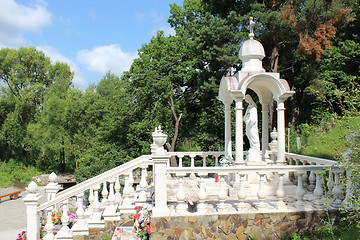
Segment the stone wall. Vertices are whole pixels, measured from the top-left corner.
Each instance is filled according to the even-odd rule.
[[[322,224],[321,219],[327,219],[327,214],[323,211],[315,211],[311,212],[263,213],[221,215],[212,215],[172,217],[151,217],[151,239],[165,239],[169,240],[176,239],[182,239],[186,240],[197,239],[240,239],[244,240],[249,238],[250,236],[256,239],[279,239],[287,235],[292,232]],[[331,212],[330,216],[336,216],[336,212]]]

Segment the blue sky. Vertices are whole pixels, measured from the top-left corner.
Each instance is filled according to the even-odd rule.
[[[54,61],[60,61],[67,62],[75,73],[74,84],[83,89],[92,83],[97,83],[109,70],[120,76],[122,72],[128,70],[133,60],[137,55],[137,51],[144,43],[149,43],[151,38],[160,30],[164,31],[166,35],[175,33],[167,22],[170,12],[169,3],[175,3],[182,6],[183,0],[138,0],[134,1],[118,0],[0,0],[0,47],[8,47],[17,48],[21,46],[34,46],[41,50]]]

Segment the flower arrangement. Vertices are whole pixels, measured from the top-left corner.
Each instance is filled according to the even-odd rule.
[[[139,237],[141,239],[149,239],[151,233],[150,228],[150,219],[152,208],[153,207],[149,205],[145,205],[143,206],[137,206],[135,207],[136,213],[134,217],[134,226],[137,232],[137,237]]]
[[[26,235],[26,231],[22,231],[22,232],[18,234],[18,238],[15,240],[26,240],[27,239]]]
[[[221,158],[219,162],[220,163],[220,167],[230,167],[234,165],[234,162],[231,157],[227,156],[226,158],[225,156]]]

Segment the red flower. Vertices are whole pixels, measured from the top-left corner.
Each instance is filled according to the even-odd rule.
[[[135,222],[137,220],[139,220],[140,214],[136,214],[134,217]]]

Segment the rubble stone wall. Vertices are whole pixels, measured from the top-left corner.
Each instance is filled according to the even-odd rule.
[[[309,211],[305,212],[264,213],[238,214],[205,215],[169,217],[151,217],[151,239],[182,239],[186,240],[197,239],[230,239],[228,240],[239,239],[244,240],[250,237],[257,239],[279,239],[293,232],[313,228],[322,224],[324,220],[328,219],[328,215],[325,211]],[[339,212],[330,212],[329,215],[331,217],[337,216]]]

